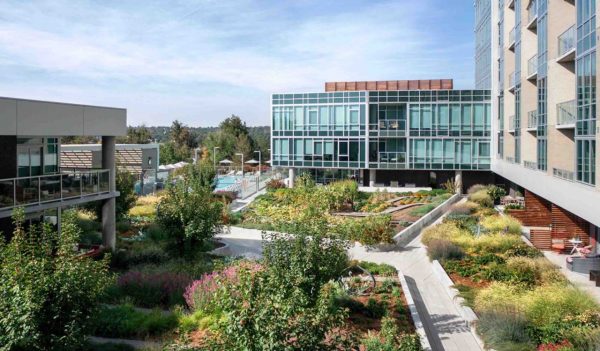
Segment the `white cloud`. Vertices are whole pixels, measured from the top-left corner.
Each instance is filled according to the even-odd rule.
[[[240,89],[247,89],[253,97],[265,96],[267,92],[321,89],[323,81],[340,80],[395,79],[448,77],[444,65],[464,49],[460,44],[443,49],[422,25],[423,20],[437,15],[429,1],[394,1],[370,3],[320,14],[299,13],[278,2],[267,5],[247,0],[161,3],[142,2],[110,8],[95,2],[76,2],[63,0],[39,2],[6,2],[0,7],[0,69],[41,71],[44,79],[31,77],[31,84],[52,84],[52,77],[78,82],[76,90],[63,83],[55,87],[67,97],[87,83],[104,82],[104,93],[99,87],[75,95],[96,101],[99,95],[109,97],[115,95],[106,85],[121,85],[120,94],[128,87],[133,98],[148,93],[162,95],[174,105],[136,106],[139,99],[117,99],[121,101],[131,101],[130,120],[155,124],[181,116],[166,116],[156,122],[145,119],[149,111],[169,113],[178,100],[182,104],[201,100],[202,106],[188,108],[190,114],[212,113],[235,101],[238,106]],[[249,115],[256,122],[268,123],[268,99],[264,99],[265,108],[256,109],[256,103],[249,103],[253,111],[230,111]],[[204,91],[202,97],[190,99],[181,88],[196,85],[219,87],[211,100],[209,92]],[[236,87],[230,95],[222,91],[223,85]],[[0,93],[5,94],[11,86],[0,82]],[[311,7],[320,3],[309,1]],[[229,104],[219,107],[218,103]]]

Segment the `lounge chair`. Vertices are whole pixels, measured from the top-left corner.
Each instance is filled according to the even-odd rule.
[[[596,254],[594,255],[589,255],[581,257],[577,256],[571,256],[566,258],[566,263],[568,269],[574,272],[586,274],[593,270],[600,270],[600,255]]]

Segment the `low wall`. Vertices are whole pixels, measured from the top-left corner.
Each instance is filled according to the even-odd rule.
[[[411,192],[415,193],[422,190],[425,191],[429,191],[433,189],[430,187],[399,187],[377,186],[369,187],[365,186],[360,186],[358,190],[361,192],[366,192],[370,193],[377,192],[383,192],[385,191],[391,193],[398,193]]]
[[[398,246],[404,246],[411,242],[421,231],[421,230],[429,225],[434,222],[443,214],[455,203],[460,200],[461,196],[457,194],[455,194],[447,200],[425,215],[411,225],[395,235],[393,239]]]
[[[432,349],[428,338],[425,331],[424,327],[408,285],[405,277],[402,272],[398,270],[397,272],[404,295],[414,324],[416,333],[419,337],[422,350],[425,351],[431,351]]]

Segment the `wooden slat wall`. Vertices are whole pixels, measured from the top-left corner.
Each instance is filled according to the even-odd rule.
[[[550,250],[552,242],[552,236],[550,228],[544,229],[537,228],[530,230],[530,240],[533,245],[537,248],[543,250]]]

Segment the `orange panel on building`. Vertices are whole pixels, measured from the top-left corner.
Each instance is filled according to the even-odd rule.
[[[363,90],[376,91],[403,90],[449,90],[453,89],[453,79],[434,79],[432,80],[403,80],[381,81],[362,81],[340,82],[325,82],[325,92],[340,91],[365,91]]]

